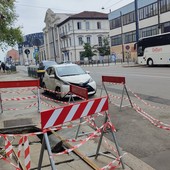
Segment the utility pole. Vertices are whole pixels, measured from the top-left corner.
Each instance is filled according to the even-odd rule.
[[[135,2],[135,12],[136,26],[136,44],[138,42],[139,38],[139,25],[138,12],[138,0],[133,1]]]
[[[159,34],[161,34],[161,30],[160,17],[160,8],[161,10],[160,5],[160,0],[157,0],[157,4],[158,14],[158,28]]]
[[[124,42],[123,29],[123,23],[122,16],[122,12],[120,10],[120,14],[121,28],[121,32],[122,46],[122,59],[123,63],[125,59],[124,48]]]

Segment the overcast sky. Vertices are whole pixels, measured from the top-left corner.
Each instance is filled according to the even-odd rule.
[[[21,26],[24,35],[40,32],[41,32],[45,25],[44,22],[45,15],[48,8],[52,9],[54,12],[59,13],[78,13],[84,11],[96,11],[105,13],[109,13],[110,10],[114,10],[127,4],[134,1],[135,0],[16,0],[15,7],[16,5],[16,12],[18,16],[18,21],[16,22],[16,26]],[[1,50],[0,53],[0,60],[4,60],[3,59],[6,55],[6,50],[3,54]],[[8,50],[11,49],[10,47]]]

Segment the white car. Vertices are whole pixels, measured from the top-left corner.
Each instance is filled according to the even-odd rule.
[[[85,88],[88,90],[88,95],[94,95],[96,92],[96,83],[87,72],[82,69],[79,65],[75,64],[57,64],[59,65],[54,65],[47,68],[45,72],[45,74],[43,78],[43,84],[44,92],[48,92],[46,91],[51,90],[59,93],[55,93],[57,98],[61,98],[68,97],[69,95],[70,88],[70,84]]]

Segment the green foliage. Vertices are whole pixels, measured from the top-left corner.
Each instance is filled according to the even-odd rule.
[[[38,51],[35,55],[35,60],[37,64],[39,61],[39,54]]]
[[[102,46],[97,48],[97,50],[98,50],[100,55],[103,56],[107,55],[105,56],[110,55],[110,50],[109,41],[107,37],[106,37],[104,38],[103,39],[103,45]]]
[[[22,42],[23,42],[23,36],[21,31],[21,27],[16,27],[14,26],[16,19],[17,21],[17,16],[15,10],[15,5],[14,7],[15,0],[1,0],[0,3],[0,47],[3,51],[7,46],[14,46],[19,43]]]
[[[84,43],[84,47],[83,45],[85,51],[82,52],[81,56],[85,58],[88,58],[88,60],[91,60],[94,55],[96,55],[96,50],[93,49],[93,47],[90,47],[92,46],[88,43]]]

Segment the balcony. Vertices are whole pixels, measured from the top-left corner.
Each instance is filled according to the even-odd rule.
[[[63,32],[65,33],[60,33],[60,38],[66,38],[67,37],[67,33]]]
[[[61,50],[63,52],[64,52],[68,51],[66,47],[62,47]]]

